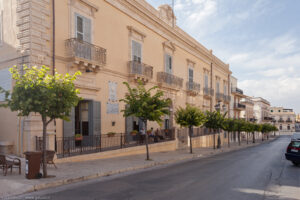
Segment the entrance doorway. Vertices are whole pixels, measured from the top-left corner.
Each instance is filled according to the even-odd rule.
[[[89,112],[90,112],[89,106],[91,101],[83,100],[82,102],[81,100],[75,108],[75,134],[81,134],[82,136],[86,136],[90,135],[89,125],[91,122],[90,116]]]

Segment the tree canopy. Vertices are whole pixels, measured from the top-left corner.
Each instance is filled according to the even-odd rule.
[[[188,104],[185,108],[180,107],[176,110],[175,115],[175,119],[176,123],[183,127],[197,126],[196,127],[203,125],[206,121],[206,118],[203,112],[198,107],[192,106]]]

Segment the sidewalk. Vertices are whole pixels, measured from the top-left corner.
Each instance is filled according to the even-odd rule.
[[[58,169],[56,169],[51,165],[48,166],[48,175],[55,175],[55,177],[51,178],[31,180],[25,179],[24,170],[24,163],[22,167],[22,175],[19,175],[15,170],[12,174],[8,173],[6,177],[0,174],[0,198],[48,188],[63,185],[110,175],[118,174],[124,172],[148,168],[160,165],[170,164],[186,160],[197,159],[244,148],[261,144],[261,141],[257,140],[255,144],[250,143],[250,140],[248,146],[244,140],[241,146],[238,146],[238,143],[231,143],[231,147],[229,149],[225,143],[221,149],[201,148],[193,149],[194,154],[189,154],[189,149],[173,151],[171,152],[150,153],[151,161],[145,161],[145,154],[131,156],[111,158],[109,159],[103,159],[81,162],[57,164]],[[275,138],[271,137],[268,141],[264,141],[263,143],[272,141]]]

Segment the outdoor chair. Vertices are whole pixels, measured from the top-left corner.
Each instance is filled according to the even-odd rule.
[[[10,169],[11,169],[11,173],[12,173],[12,169],[14,168],[18,168],[19,170],[19,174],[21,174],[21,160],[17,158],[10,157],[5,155],[0,155],[0,167],[1,167],[3,171],[3,175],[6,176],[7,174],[7,170]]]
[[[57,170],[57,167],[54,162],[54,158],[55,152],[56,151],[46,150],[46,163],[49,164],[55,165],[54,166]],[[43,157],[42,155],[41,164],[42,166],[43,163]]]

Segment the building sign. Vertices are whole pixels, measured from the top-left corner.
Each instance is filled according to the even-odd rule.
[[[109,99],[107,99],[111,102],[113,102],[117,101],[117,84],[116,82],[112,82],[110,80],[108,84],[109,88]]]
[[[107,113],[110,114],[118,114],[119,112],[119,104],[117,103],[111,103],[107,102],[107,107],[106,105],[107,109]]]

